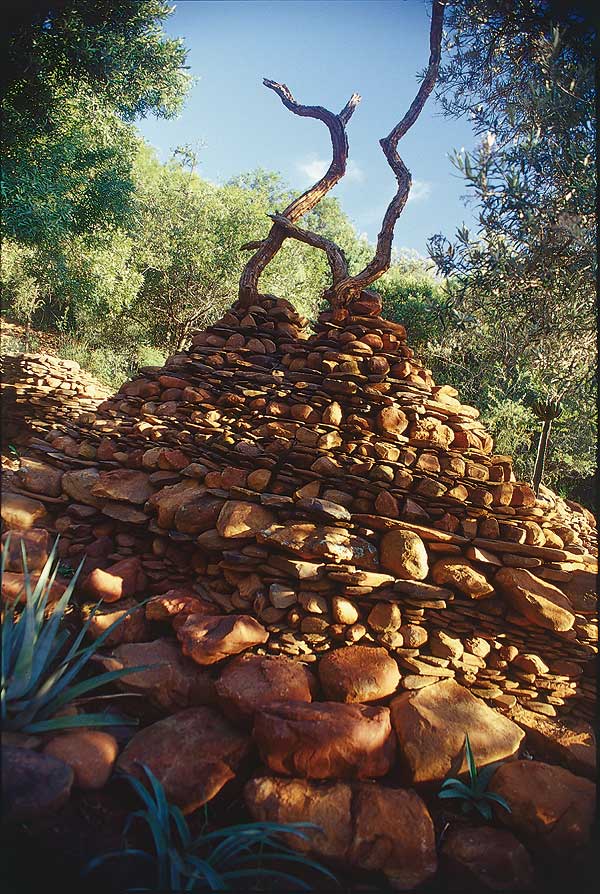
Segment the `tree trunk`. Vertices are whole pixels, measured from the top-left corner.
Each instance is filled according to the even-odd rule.
[[[533,476],[533,489],[537,497],[544,472],[550,433],[552,425],[552,419],[548,418],[544,420],[539,440]]]

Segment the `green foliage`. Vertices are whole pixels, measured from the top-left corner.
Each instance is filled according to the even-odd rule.
[[[446,309],[443,281],[434,276],[430,265],[426,262],[401,259],[393,264],[384,276],[372,286],[382,296],[384,316],[392,321],[401,323],[406,327],[408,338],[411,344],[418,349],[425,347],[429,341],[438,340],[443,335],[443,322]]]
[[[480,142],[474,151],[457,151],[452,160],[463,178],[479,219],[475,235],[462,225],[452,240],[438,233],[430,242],[430,252],[441,273],[448,278],[453,308],[477,320],[477,327],[456,340],[452,360],[472,368],[475,380],[491,384],[492,370],[499,389],[525,369],[541,401],[563,401],[565,421],[554,426],[546,470],[547,484],[565,483],[559,470],[568,464],[564,441],[566,418],[577,427],[566,434],[581,475],[591,473],[595,439],[588,408],[595,367],[595,139],[594,26],[584,9],[561,10],[559,4],[537,0],[507,4],[499,0],[460,0],[448,7],[446,53],[439,80],[439,97],[448,116],[470,116]],[[525,401],[526,393],[506,392],[506,401]],[[497,417],[497,404],[488,408],[489,417]],[[501,414],[505,419],[510,406],[507,402]]]
[[[454,777],[445,780],[438,795],[439,799],[460,799],[462,803],[462,812],[467,813],[475,808],[487,821],[492,819],[492,810],[489,802],[496,802],[510,813],[511,808],[503,797],[487,790],[487,786],[498,767],[499,762],[492,763],[479,772],[476,766],[468,734],[465,734],[465,752],[469,775],[469,786]]]
[[[129,304],[141,285],[141,276],[130,262],[128,233],[133,221],[134,163],[141,141],[130,121],[151,112],[168,118],[177,112],[190,79],[184,70],[185,51],[180,41],[165,37],[161,24],[173,9],[163,0],[117,3],[112,0],[63,0],[33,14],[29,4],[13,12],[5,49],[5,87],[3,99],[2,236],[17,244],[18,263],[2,273],[6,302],[15,316],[28,324],[35,315],[49,325],[61,324],[71,331],[86,325],[85,314],[95,322]]]
[[[141,367],[149,365],[162,366],[166,359],[165,353],[155,348],[145,345],[123,345],[114,349],[99,341],[95,344],[83,338],[75,338],[71,336],[64,336],[59,340],[57,351],[62,358],[76,361],[86,370],[104,384],[117,390],[122,383],[136,376]]]
[[[5,607],[2,629],[0,704],[2,730],[34,733],[78,727],[100,727],[130,723],[120,716],[107,714],[86,714],[71,716],[54,716],[64,707],[71,704],[86,692],[92,691],[132,671],[128,669],[104,673],[75,682],[85,666],[114,628],[124,620],[125,614],[112,624],[91,645],[80,647],[98,605],[68,648],[69,634],[64,628],[63,617],[72,597],[81,565],[72,577],[63,594],[55,603],[51,611],[47,611],[50,592],[58,571],[56,542],[35,584],[28,570],[25,547],[21,544],[26,601],[20,612],[17,599]],[[3,549],[0,571],[3,578],[10,541],[9,535]]]
[[[63,0],[57,3],[48,2],[46,8],[38,6],[37,15],[31,15],[31,4],[23,4],[21,13],[12,10],[12,28],[8,34],[4,71],[8,103],[25,112],[37,127],[44,128],[46,111],[59,103],[56,93],[57,85],[64,85],[73,93],[84,89],[113,109],[126,121],[152,113],[164,117],[172,117],[179,109],[190,80],[185,68],[186,51],[181,40],[166,37],[162,25],[174,8],[163,0]]]
[[[148,783],[148,787],[131,775],[126,776],[146,808],[129,815],[124,832],[124,849],[99,856],[90,862],[83,871],[86,875],[110,859],[137,858],[150,865],[154,881],[154,888],[135,890],[184,891],[210,891],[251,890],[259,882],[263,891],[266,882],[274,882],[288,890],[312,890],[309,884],[287,871],[277,868],[283,864],[288,869],[299,868],[319,873],[336,883],[335,877],[321,865],[297,853],[284,843],[282,835],[292,835],[309,842],[307,832],[320,828],[309,823],[278,824],[274,823],[251,823],[222,828],[212,832],[203,832],[194,839],[180,808],[168,802],[163,786],[148,767],[142,764]],[[141,819],[151,831],[154,853],[127,847],[127,833],[134,819]],[[268,863],[274,863],[276,868],[270,868]]]

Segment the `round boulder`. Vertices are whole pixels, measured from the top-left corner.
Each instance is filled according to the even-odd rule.
[[[44,754],[60,759],[74,770],[74,786],[83,789],[91,790],[103,788],[109,778],[118,754],[117,740],[111,735],[103,731],[91,729],[81,729],[67,732],[52,738],[44,748]]]
[[[215,687],[220,706],[228,717],[235,721],[247,722],[252,720],[257,710],[268,704],[277,701],[304,702],[309,703],[316,688],[316,682],[314,676],[302,663],[283,656],[265,656],[246,654],[234,658],[227,666],[216,683]]]
[[[395,743],[391,728],[389,708],[330,702],[305,704],[300,702],[278,702],[264,707],[256,713],[253,731],[253,736],[265,764],[275,773],[317,779],[372,778],[386,775],[392,766],[395,755]]]
[[[328,652],[319,663],[319,676],[322,688],[326,698],[336,701],[348,703],[361,703],[375,701],[395,692],[400,682],[400,675],[397,663],[384,648],[355,645],[341,648]]]
[[[391,529],[384,534],[381,541],[380,552],[381,564],[399,579],[418,580],[424,580],[427,576],[429,569],[427,551],[421,538],[415,532],[399,529]]]

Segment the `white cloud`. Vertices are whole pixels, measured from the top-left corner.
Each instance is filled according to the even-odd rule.
[[[428,199],[431,193],[431,183],[427,181],[423,181],[418,179],[414,179],[410,191],[407,203],[424,201]]]
[[[330,163],[326,160],[315,158],[311,160],[303,162],[298,164],[298,168],[308,181],[315,181],[321,178],[324,175]]]
[[[329,159],[313,158],[297,164],[298,169],[304,176],[307,181],[314,182],[318,180],[324,175],[328,168],[330,163]],[[363,182],[365,178],[364,170],[353,160],[348,160],[345,179],[352,182]]]
[[[347,180],[357,182],[363,182],[365,179],[365,174],[363,170],[357,163],[350,159],[347,164],[346,175],[345,175]]]

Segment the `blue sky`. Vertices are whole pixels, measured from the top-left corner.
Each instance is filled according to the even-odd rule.
[[[140,130],[165,161],[174,147],[184,144],[201,145],[199,174],[217,183],[258,167],[279,171],[292,188],[302,190],[321,175],[332,157],[328,130],[321,122],[292,115],[273,92],[261,85],[264,76],[287,84],[298,101],[340,111],[355,90],[363,98],[348,127],[350,149],[347,175],[333,191],[358,231],[374,242],[396,182],[378,143],[405,113],[418,88],[417,73],[425,68],[428,58],[429,5],[422,0],[180,0],[165,27],[170,35],[182,37],[189,51],[187,63],[196,80],[180,117],[174,120],[148,119],[140,123]],[[472,213],[461,200],[466,188],[447,158],[452,148],[471,147],[475,141],[468,121],[445,119],[432,96],[419,119],[399,145],[399,152],[413,175],[412,195],[396,226],[395,248],[412,249],[425,256],[427,239],[437,231],[450,235],[463,220],[472,224]]]

